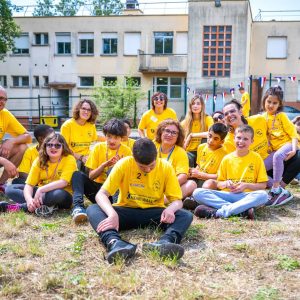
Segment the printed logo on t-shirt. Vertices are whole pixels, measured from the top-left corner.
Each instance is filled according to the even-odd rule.
[[[152,189],[155,191],[159,191],[160,189],[160,184],[159,180],[155,180],[157,181],[154,181]]]
[[[156,122],[159,120],[154,116],[151,116],[150,120],[151,118],[151,121]]]

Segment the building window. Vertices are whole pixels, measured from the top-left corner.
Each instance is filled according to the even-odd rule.
[[[0,75],[0,86],[5,87],[7,87],[7,77],[4,75]]]
[[[141,85],[141,78],[139,77],[125,77],[125,84],[126,86],[130,85],[134,87],[140,87]]]
[[[139,32],[126,32],[124,35],[124,55],[138,55],[138,50],[141,49],[141,33]]]
[[[92,33],[79,33],[79,54],[85,55],[89,55],[94,54],[94,34]]]
[[[49,41],[48,37],[48,33],[35,33],[34,36],[34,44],[37,45],[48,45],[48,41]]]
[[[185,82],[185,78],[179,77],[154,77],[153,80],[153,93],[157,91],[163,92],[167,95],[169,99],[183,99]]]
[[[102,36],[102,54],[109,55],[113,55],[117,54],[117,49],[118,44],[117,33],[103,33]]]
[[[287,58],[287,37],[268,37],[267,44],[267,58]]]
[[[79,83],[80,87],[93,87],[94,85],[94,77],[90,76],[92,77],[79,77],[80,81]]]
[[[49,77],[47,76],[43,76],[44,84],[42,84],[46,87],[48,87],[49,83]]]
[[[155,51],[154,49],[155,54],[172,54],[173,52],[173,32],[154,32],[154,37]]]
[[[71,35],[70,33],[66,33],[62,32],[60,33],[56,33],[56,34],[57,54],[62,55],[67,54],[71,54]]]
[[[35,87],[39,87],[39,76],[35,76],[33,77],[34,81],[34,85]]]
[[[29,54],[29,34],[27,33],[23,33],[20,35],[21,36],[14,39],[15,43],[13,51],[13,54],[18,54],[16,55],[25,54]]]
[[[103,77],[103,86],[113,86],[117,84],[117,77],[111,76],[109,77]]]
[[[29,77],[27,76],[12,76],[13,86],[14,87],[29,87]]]
[[[202,59],[203,57],[202,68],[202,73],[203,77],[230,77],[231,61],[231,55],[232,33],[232,26],[204,26],[203,31],[203,52]]]

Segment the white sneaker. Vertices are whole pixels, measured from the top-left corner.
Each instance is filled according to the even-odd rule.
[[[56,210],[58,209],[53,206],[51,207],[45,205],[41,205],[40,207],[35,209],[35,213],[37,216],[46,217],[52,215],[55,210]]]

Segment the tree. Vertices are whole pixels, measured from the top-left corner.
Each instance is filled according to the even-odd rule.
[[[21,31],[20,30],[19,26],[17,25],[13,19],[11,9],[13,9],[13,7],[10,2],[11,1],[4,0],[0,0],[0,16],[1,14],[0,23],[0,61],[3,60],[6,55],[6,53],[12,49],[13,49],[14,45],[14,38],[19,36]]]
[[[92,15],[98,16],[103,15],[116,15],[120,14],[122,9],[124,8],[124,4],[119,0],[93,0],[92,3],[92,12],[91,10]]]
[[[35,8],[34,9],[33,16],[54,16],[55,14],[55,7],[52,0],[38,0]]]
[[[68,16],[75,16],[80,8],[84,3],[84,1],[78,0],[60,0],[60,2],[56,5],[55,6],[56,9],[55,10],[57,15]]]

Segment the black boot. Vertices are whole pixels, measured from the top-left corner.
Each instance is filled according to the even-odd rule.
[[[112,240],[112,241],[108,243],[107,248],[108,252],[107,257],[107,259],[110,264],[113,263],[116,258],[119,257],[126,259],[133,257],[136,251],[137,245],[132,244],[128,242],[124,241],[120,239],[121,240]]]

